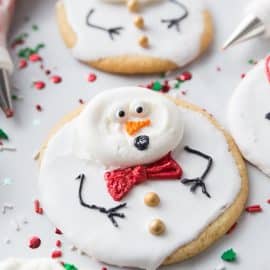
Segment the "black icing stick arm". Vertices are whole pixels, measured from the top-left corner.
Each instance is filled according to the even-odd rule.
[[[118,227],[118,224],[115,218],[125,218],[125,215],[122,213],[118,213],[117,211],[125,207],[126,207],[126,203],[120,204],[114,207],[107,209],[105,207],[101,207],[94,204],[88,204],[83,200],[82,193],[85,179],[85,175],[83,174],[81,174],[77,176],[75,179],[80,181],[79,190],[79,194],[78,192],[80,204],[84,207],[88,208],[89,209],[98,211],[101,213],[106,215],[110,220],[115,227]]]
[[[88,12],[86,19],[86,22],[87,26],[103,31],[108,33],[111,40],[114,40],[114,36],[116,35],[120,35],[120,31],[124,29],[123,27],[117,27],[107,28],[91,23],[90,20],[92,16],[95,11],[96,10],[92,9]]]
[[[188,146],[186,146],[185,145],[184,150],[188,152],[199,156],[207,160],[208,161],[207,166],[202,175],[196,178],[190,179],[185,178],[180,181],[184,184],[191,184],[191,189],[189,189],[193,192],[195,192],[198,187],[201,187],[203,194],[205,194],[208,198],[212,198],[211,197],[207,190],[205,182],[204,182],[206,177],[209,173],[211,168],[212,168],[213,161],[212,157],[208,155],[197,150],[193,149]]]
[[[162,23],[166,23],[168,28],[169,29],[175,26],[177,31],[180,32],[180,25],[181,21],[182,21],[186,18],[187,18],[189,14],[188,10],[185,5],[184,5],[177,0],[170,0],[171,2],[179,7],[180,7],[183,12],[184,13],[180,16],[176,18],[166,19],[162,19],[161,21]]]

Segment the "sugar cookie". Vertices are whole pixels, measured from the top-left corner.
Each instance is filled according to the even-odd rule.
[[[108,90],[93,98],[86,107],[68,115],[53,132],[41,151],[39,187],[41,201],[45,211],[49,217],[78,248],[99,260],[113,265],[135,267],[146,269],[156,269],[159,265],[175,263],[193,256],[204,250],[229,230],[242,212],[248,193],[247,175],[245,165],[232,139],[207,112],[195,106],[179,100],[172,100],[161,94],[142,88],[132,87]]]
[[[186,65],[203,53],[209,45],[212,39],[212,22],[210,14],[201,0],[168,0],[150,1],[136,0],[131,3],[128,1],[111,1],[93,0],[89,1],[81,0],[59,0],[57,4],[57,15],[60,32],[68,48],[70,47],[75,58],[92,66],[107,72],[129,74],[165,72]],[[134,7],[126,7],[130,4],[135,5],[139,5],[138,9]],[[129,9],[135,9],[130,12]],[[143,42],[140,40],[144,37]]]
[[[244,157],[250,162],[256,166],[266,174],[270,176],[270,154],[269,150],[270,144],[269,140],[270,132],[270,56],[261,61],[248,73],[238,86],[233,95],[230,102],[228,112],[228,121],[230,130]]]

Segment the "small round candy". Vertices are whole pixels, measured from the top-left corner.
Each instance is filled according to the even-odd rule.
[[[149,40],[147,36],[144,35],[140,37],[138,41],[139,45],[144,48],[148,48],[149,46]]]
[[[158,194],[157,194],[153,192],[150,192],[146,194],[144,198],[144,202],[147,206],[154,207],[158,206],[160,202],[160,198],[159,198]]]
[[[137,28],[142,29],[144,26],[144,20],[142,16],[136,16],[134,19],[134,24]]]
[[[158,219],[153,219],[155,220],[152,220],[149,226],[149,230],[151,234],[156,235],[160,235],[164,233],[166,228],[164,222],[162,220]]]
[[[137,12],[139,8],[139,5],[138,0],[128,0],[127,2],[127,6],[130,12]]]

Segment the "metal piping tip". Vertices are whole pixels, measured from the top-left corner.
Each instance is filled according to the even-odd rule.
[[[225,43],[222,48],[224,50],[234,45],[253,38],[264,35],[265,31],[265,27],[262,21],[258,18],[252,15],[250,15],[244,19],[236,29]]]
[[[3,69],[0,69],[0,107],[3,111],[5,113],[6,117],[12,117],[14,113],[13,111],[11,97],[10,85],[9,80],[9,76],[7,71]]]

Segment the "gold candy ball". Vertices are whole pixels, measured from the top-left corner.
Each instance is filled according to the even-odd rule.
[[[139,45],[144,48],[148,48],[149,46],[149,41],[148,37],[143,35],[143,37],[142,35],[139,39]]]
[[[159,219],[155,219],[152,221],[151,222],[149,226],[149,230],[151,234],[156,235],[162,235],[164,233],[166,228],[164,222]]]
[[[136,16],[134,19],[134,24],[137,28],[141,29],[144,28],[144,20],[142,16]]]
[[[127,2],[127,6],[130,12],[137,12],[139,9],[139,4],[138,0],[128,0]]]
[[[154,207],[158,206],[160,202],[160,198],[159,198],[158,194],[157,194],[153,192],[150,192],[146,194],[144,198],[144,201],[145,205],[146,205],[150,207]]]

